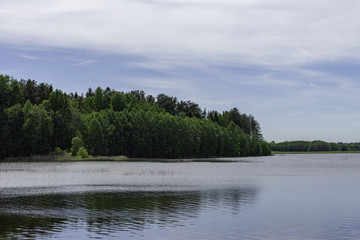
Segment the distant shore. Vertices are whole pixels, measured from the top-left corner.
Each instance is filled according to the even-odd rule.
[[[360,151],[293,151],[295,152],[289,151],[272,151],[272,154],[345,154],[356,153],[360,153]]]

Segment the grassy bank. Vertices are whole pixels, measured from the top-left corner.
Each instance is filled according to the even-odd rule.
[[[89,156],[86,158],[82,158],[79,156],[75,156],[63,155],[59,156],[53,155],[35,155],[37,156],[21,157],[9,157],[4,159],[0,159],[0,161],[5,162],[29,162],[50,161],[59,161],[57,162],[66,161],[122,161],[127,160],[129,159],[125,156]]]
[[[237,158],[180,158],[176,159],[156,158],[129,158],[125,156],[89,156],[86,158],[82,158],[79,156],[63,155],[59,156],[53,155],[36,155],[38,156],[24,157],[15,157],[0,159],[0,162],[70,162],[93,161],[113,161],[136,162],[193,162],[222,162],[220,163],[229,162],[238,162],[241,161]],[[249,162],[246,157],[240,162]]]

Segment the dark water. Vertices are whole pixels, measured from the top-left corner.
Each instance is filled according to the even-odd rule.
[[[232,162],[185,162],[181,163],[101,162],[27,163],[0,163],[0,239],[46,239],[50,238],[91,239],[263,239],[360,239],[360,154],[334,154],[332,155],[287,155],[267,157],[236,159]]]

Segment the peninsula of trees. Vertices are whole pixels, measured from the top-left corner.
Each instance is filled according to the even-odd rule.
[[[154,97],[138,90],[126,93],[98,87],[94,92],[90,87],[85,95],[74,93],[67,94],[46,83],[38,83],[34,80],[17,80],[5,75],[0,75],[0,158],[39,155],[46,155],[56,151],[66,151],[71,152],[75,155],[81,152],[87,152],[91,155],[140,157],[147,158],[165,158],[210,157],[223,156],[230,157],[267,155],[271,154],[270,144],[264,141],[262,137],[259,124],[252,115],[242,113],[236,108],[220,113],[216,111],[207,112],[191,101],[178,101],[176,97],[160,94]]]
[[[275,142],[271,142],[271,147],[272,151],[289,152],[325,152],[336,151],[334,152],[340,151],[344,152],[345,151],[360,151],[360,143],[348,143],[336,142],[338,143],[331,142],[327,142],[319,140],[315,140],[317,141],[288,141],[276,143]]]

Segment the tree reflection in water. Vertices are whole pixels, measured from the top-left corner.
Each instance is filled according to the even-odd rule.
[[[197,218],[203,210],[220,209],[226,213],[238,213],[242,206],[254,203],[257,197],[258,189],[250,188],[235,188],[215,190],[183,191],[154,191],[150,192],[140,191],[123,191],[68,193],[41,195],[13,196],[0,197],[0,238],[33,238],[50,236],[55,233],[61,232],[67,229],[84,229],[89,233],[106,236],[121,231],[131,231],[135,232],[152,227],[174,227],[188,224],[189,220]]]

